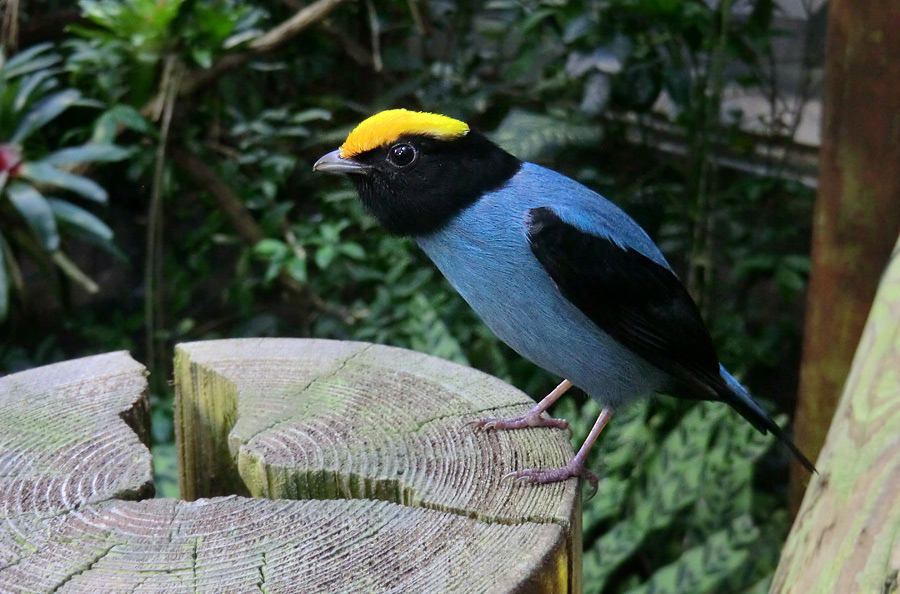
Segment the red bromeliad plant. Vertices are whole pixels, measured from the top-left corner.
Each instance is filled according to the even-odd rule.
[[[105,143],[92,143],[62,148],[48,147],[47,139],[36,140],[40,130],[73,105],[94,106],[75,89],[59,89],[60,58],[47,43],[27,49],[7,60],[0,51],[0,322],[9,312],[9,298],[13,288],[20,292],[25,290],[16,253],[23,251],[41,262],[51,262],[65,275],[89,291],[97,291],[96,285],[76,267],[61,249],[61,231],[66,230],[103,245],[110,245],[112,234],[110,228],[91,212],[67,200],[54,196],[57,192],[73,194],[88,201],[106,203],[108,193],[91,179],[73,172],[74,168],[84,163],[121,160],[131,154],[125,148]]]
[[[0,176],[4,181],[8,178],[14,178],[19,175],[21,168],[21,154],[18,146],[14,145],[0,145]]]

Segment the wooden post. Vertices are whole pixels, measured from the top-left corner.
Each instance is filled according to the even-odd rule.
[[[833,0],[829,3],[822,142],[812,244],[812,268],[808,293],[798,400],[793,433],[798,447],[815,460],[824,442],[882,271],[900,226],[900,43],[900,3],[896,0]],[[792,509],[797,509],[809,475],[797,462],[792,463],[790,498]]]
[[[527,467],[547,467],[564,464],[573,453],[564,432],[556,430],[485,432],[466,424],[479,417],[519,414],[534,402],[504,382],[475,370],[412,351],[363,343],[320,340],[274,339],[240,339],[181,344],[176,349],[176,430],[182,495],[187,499],[219,495],[239,482],[256,498],[377,500],[405,506],[407,529],[420,540],[417,545],[431,549],[449,535],[432,531],[416,511],[431,510],[492,525],[531,526],[543,560],[527,571],[532,574],[527,592],[580,592],[581,553],[580,516],[576,480],[537,488],[501,478],[510,471]],[[521,555],[534,544],[499,554],[486,574],[500,591],[513,591],[521,575],[512,576],[504,567],[523,566]]]
[[[897,592],[900,567],[900,245],[898,241],[888,268],[883,276],[822,452],[817,463],[820,473],[807,488],[799,513],[784,548],[770,592],[774,594],[797,593],[858,593],[888,594]]]
[[[49,515],[68,512],[77,506],[114,499],[139,499],[153,496],[153,478],[149,444],[149,402],[144,368],[123,351],[46,366],[0,378],[0,519],[30,514]]]
[[[581,592],[580,502],[575,481],[537,488],[502,480],[502,474],[517,467],[559,464],[572,454],[563,432],[545,429],[484,433],[464,424],[481,414],[524,412],[531,401],[513,388],[479,372],[416,353],[372,345],[326,341],[259,339],[179,345],[176,366],[178,425],[182,486],[195,497],[216,493],[222,496],[191,501],[143,498],[153,493],[149,451],[139,436],[150,434],[145,369],[121,352],[29,370],[0,380],[0,592],[382,592]],[[228,495],[229,487],[268,499]]]

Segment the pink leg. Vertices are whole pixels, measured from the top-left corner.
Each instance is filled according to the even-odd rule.
[[[576,454],[566,466],[545,470],[529,469],[508,473],[504,478],[512,478],[533,484],[544,484],[562,481],[575,477],[582,477],[590,483],[593,490],[589,498],[598,490],[598,477],[588,470],[584,464],[587,455],[600,433],[611,417],[613,410],[604,407],[584,443]]]
[[[486,429],[516,429],[530,427],[553,427],[561,429],[568,429],[569,425],[565,420],[542,416],[542,413],[573,385],[567,380],[563,380],[556,388],[525,414],[518,417],[503,419],[499,418],[479,419],[470,423]]]

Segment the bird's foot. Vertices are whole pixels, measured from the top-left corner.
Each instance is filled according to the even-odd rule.
[[[590,494],[587,499],[591,498],[597,493],[599,480],[597,476],[586,468],[583,463],[573,458],[566,466],[549,469],[529,469],[511,472],[505,475],[503,478],[510,478],[531,484],[549,484],[564,481],[570,478],[579,477],[584,479],[591,485],[592,489]]]
[[[532,427],[551,427],[566,430],[570,430],[568,422],[563,419],[557,419],[547,416],[543,416],[540,412],[536,412],[532,410],[518,417],[506,418],[498,418],[478,419],[468,423],[487,430],[494,429],[501,430],[518,429]]]

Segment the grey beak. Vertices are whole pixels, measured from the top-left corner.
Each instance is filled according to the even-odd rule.
[[[341,174],[363,174],[368,170],[368,166],[364,165],[353,160],[340,157],[340,149],[328,153],[320,158],[313,166],[313,171],[320,171]]]

